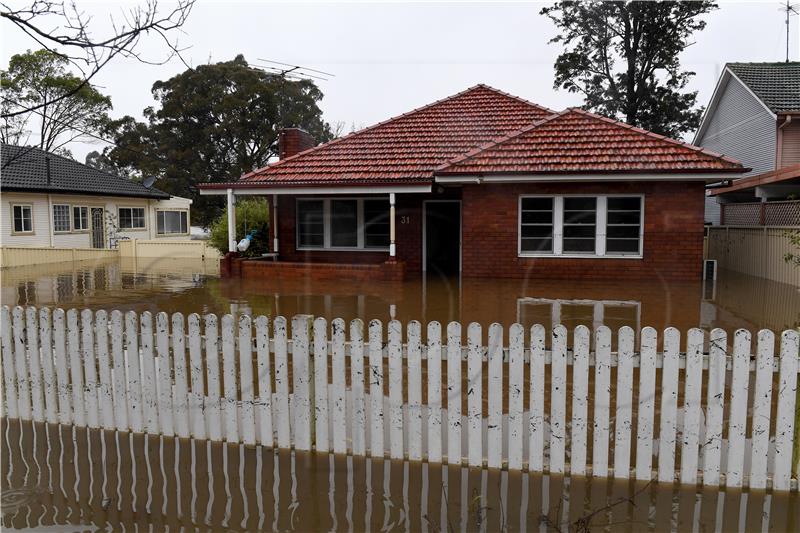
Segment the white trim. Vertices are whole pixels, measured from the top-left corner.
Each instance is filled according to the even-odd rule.
[[[363,215],[364,202],[371,200],[383,200],[384,196],[338,197],[333,198],[327,197],[309,196],[295,198],[295,251],[318,251],[322,252],[335,251],[378,252],[390,252],[390,247],[366,247],[365,242],[365,227]],[[357,202],[356,218],[357,222],[357,243],[356,247],[336,246],[331,245],[332,238],[331,231],[332,230],[330,204],[331,200],[352,200]],[[300,225],[298,221],[298,204],[302,201],[323,201],[323,246],[303,246],[299,245],[300,237]]]
[[[445,200],[424,200],[422,212],[422,271],[427,272],[427,204],[432,203],[459,203],[459,273],[461,273],[463,268],[463,210],[462,201],[457,199],[449,199]],[[460,275],[459,277],[459,288],[460,286]]]
[[[364,195],[399,193],[430,193],[433,185],[398,185],[396,186],[349,186],[335,187],[331,186],[323,187],[271,187],[249,188],[232,188],[234,195],[315,195],[366,194]],[[200,189],[200,195],[206,196],[215,195],[226,195],[228,189]]]
[[[612,193],[600,194],[570,193],[572,194],[523,194],[518,196],[517,215],[517,230],[518,258],[556,258],[623,259],[643,259],[645,216],[645,194],[616,194]],[[567,197],[592,197],[597,199],[595,224],[596,228],[595,239],[595,254],[563,253],[563,199]],[[636,197],[640,199],[639,244],[639,253],[618,254],[606,252],[607,228],[607,200],[609,198]],[[523,198],[553,198],[553,223],[552,252],[523,252],[521,246],[522,202]]]
[[[472,184],[495,183],[524,183],[557,182],[561,183],[574,182],[625,182],[629,181],[660,182],[691,181],[716,182],[727,178],[718,173],[655,174],[638,174],[555,174],[551,175],[537,174],[503,175],[480,176],[476,175],[452,176],[439,176],[435,178],[436,183],[447,184]],[[726,172],[725,175],[732,175],[744,173],[742,172]]]

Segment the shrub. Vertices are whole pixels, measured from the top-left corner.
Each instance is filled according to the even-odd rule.
[[[241,254],[248,257],[258,256],[269,251],[269,209],[267,200],[263,198],[248,198],[240,200],[236,203],[236,231],[235,236],[237,243],[252,231],[256,230],[249,249]],[[211,224],[209,243],[224,255],[228,250],[228,234],[227,207],[218,218]]]

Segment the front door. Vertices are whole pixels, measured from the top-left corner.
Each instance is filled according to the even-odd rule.
[[[458,275],[461,269],[461,205],[459,200],[433,200],[424,202],[424,256],[423,267],[428,273],[446,277]]]
[[[91,240],[93,248],[105,248],[105,235],[104,212],[104,208],[97,208],[93,207],[91,210],[91,219],[92,223],[91,230]]]

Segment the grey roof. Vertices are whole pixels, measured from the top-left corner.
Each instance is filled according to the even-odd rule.
[[[800,112],[800,62],[782,63],[730,63],[726,66],[774,113],[793,112]]]
[[[65,157],[59,156],[34,147],[24,147],[6,144],[0,146],[0,191],[23,191],[57,193],[65,194],[70,193],[124,197],[136,197],[160,199],[168,199],[171,195],[154,188],[146,188],[141,184],[94,168]],[[48,184],[46,160],[49,156],[50,163],[50,179]]]

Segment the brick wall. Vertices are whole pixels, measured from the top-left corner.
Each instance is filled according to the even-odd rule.
[[[316,140],[307,132],[298,128],[287,128],[279,132],[278,145],[279,160],[287,158],[316,146]]]
[[[700,280],[702,259],[704,200],[703,183],[652,182],[645,184],[638,183],[502,184],[465,186],[462,191],[463,227],[462,261],[464,277],[553,278],[600,279],[645,279]],[[645,194],[644,259],[526,258],[517,256],[518,198],[520,194],[605,194],[609,193]]]

